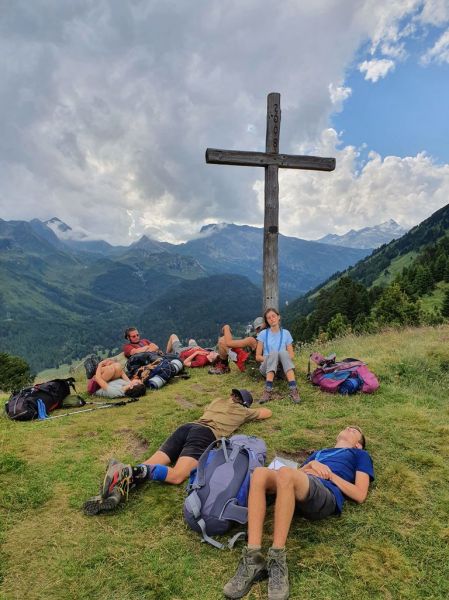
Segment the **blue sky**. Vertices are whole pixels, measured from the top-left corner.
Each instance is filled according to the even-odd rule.
[[[285,0],[277,3],[267,0],[171,0],[163,3],[158,0],[84,0],[74,3],[51,0],[18,0],[3,4],[0,19],[0,112],[3,121],[0,142],[0,217],[4,219],[61,218],[74,229],[71,235],[126,245],[145,233],[163,241],[180,242],[196,236],[203,224],[225,222],[263,226],[264,169],[206,165],[204,155],[206,147],[264,150],[267,93],[280,92],[282,112],[280,152],[334,156],[338,164],[333,174],[291,170],[280,172],[280,232],[308,239],[378,224],[392,218],[405,227],[412,227],[449,202],[448,116],[449,94],[449,0]]]
[[[405,61],[398,64],[392,73],[376,82],[367,81],[355,64],[349,71],[346,83],[352,90],[352,94],[345,103],[343,111],[332,116],[331,123],[338,130],[343,132],[342,143],[360,146],[365,143],[368,148],[383,155],[412,156],[424,151],[441,163],[449,162],[449,70],[449,63],[421,65],[419,62],[425,48],[433,45],[442,33],[442,29],[433,27],[425,37],[414,40],[407,45],[409,55]],[[361,51],[357,56],[362,57]]]

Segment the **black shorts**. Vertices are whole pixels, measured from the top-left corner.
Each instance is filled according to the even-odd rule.
[[[204,451],[212,442],[216,440],[216,436],[209,427],[196,423],[187,423],[177,428],[175,432],[161,445],[160,450],[169,456],[171,462],[176,462],[180,456],[187,456],[198,460]]]
[[[309,483],[309,493],[307,499],[302,502],[296,502],[295,514],[306,518],[310,520],[319,520],[335,514],[337,506],[335,496],[330,489],[326,487],[320,479],[311,475],[308,475]]]

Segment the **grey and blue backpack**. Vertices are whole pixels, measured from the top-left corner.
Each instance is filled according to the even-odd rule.
[[[218,542],[212,536],[225,534],[233,523],[246,524],[248,517],[248,497],[251,474],[256,467],[264,466],[266,457],[266,444],[261,438],[243,435],[234,435],[230,439],[222,438],[209,445],[200,458],[197,469],[193,471],[187,488],[188,495],[185,500],[183,510],[185,519],[190,528],[203,535],[201,539],[220,549],[225,548],[225,544]],[[241,532],[232,537],[227,546],[232,548],[239,537],[243,536],[246,532]]]

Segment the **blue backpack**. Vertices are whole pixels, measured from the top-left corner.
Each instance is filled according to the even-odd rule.
[[[266,457],[266,446],[264,441],[257,437],[242,435],[234,435],[230,439],[224,438],[213,441],[200,457],[197,469],[193,471],[187,488],[188,494],[184,503],[184,517],[190,528],[202,534],[202,541],[206,541],[215,547],[222,549],[226,546],[210,536],[225,534],[234,522],[246,524],[248,519],[247,508],[250,479],[252,473],[256,467],[264,466]],[[228,541],[228,547],[232,548],[239,537],[246,533],[241,531]]]

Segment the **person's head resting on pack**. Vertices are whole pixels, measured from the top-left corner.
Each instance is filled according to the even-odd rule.
[[[244,389],[232,389],[231,394],[232,399],[237,403],[242,405],[249,409],[252,404],[253,400],[252,394],[248,390]]]
[[[140,339],[140,334],[136,327],[130,327],[125,330],[124,335],[125,339],[126,339],[131,343],[137,343]]]
[[[146,386],[138,379],[132,379],[123,389],[125,396],[132,398],[138,398],[144,396],[146,393]]]
[[[344,429],[338,434],[335,447],[348,448],[352,448],[365,449],[366,444],[366,440],[364,435],[361,429],[357,426],[350,425],[352,426],[348,426]]]
[[[206,356],[207,359],[210,364],[214,364],[217,360],[219,356],[219,354],[215,351],[211,351],[207,353]]]

